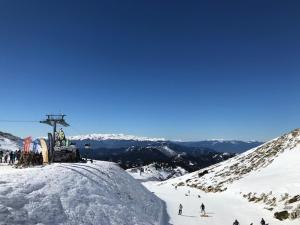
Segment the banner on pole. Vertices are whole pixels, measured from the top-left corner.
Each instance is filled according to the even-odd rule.
[[[24,139],[24,151],[25,153],[29,153],[30,149],[31,141],[32,143],[32,138],[30,137],[28,137]]]

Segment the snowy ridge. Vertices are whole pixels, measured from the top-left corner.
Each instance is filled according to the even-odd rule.
[[[149,150],[147,149],[151,150],[155,149],[159,151],[165,155],[165,156],[170,157],[176,156],[179,154],[177,153],[173,150],[167,146],[154,146],[140,147],[132,146],[128,148],[124,151],[127,152],[142,151]]]
[[[140,137],[132,135],[118,134],[88,134],[84,135],[79,135],[67,137],[71,140],[100,140],[98,141],[105,140],[124,140],[128,141],[130,140],[137,141],[151,141],[155,142],[156,141],[165,141],[165,139],[163,138],[156,138]]]
[[[19,149],[19,145],[15,142],[6,138],[1,138],[0,136],[0,150],[2,150],[15,151]]]
[[[186,170],[180,167],[173,168],[167,167],[163,167],[157,164],[154,163],[146,166],[128,169],[126,171],[137,180],[145,182],[146,181],[162,181],[173,178],[181,176],[188,173],[187,172]]]
[[[17,150],[20,148],[19,143],[21,140],[21,139],[14,136],[10,134],[6,133],[0,132],[0,150],[16,151]]]
[[[163,202],[148,191],[138,182],[125,172],[113,163],[99,161],[92,164],[82,164],[78,163],[54,164],[48,166],[23,169],[16,169],[6,166],[0,166],[0,224],[4,224],[17,225],[22,224],[26,225],[37,224],[51,225],[56,224],[65,224],[72,225],[79,224],[102,225],[123,225],[127,224],[150,225],[163,225],[167,224],[165,211]]]
[[[287,211],[289,217],[293,217],[292,213],[299,213],[300,218],[300,162],[300,128],[291,132],[228,160],[174,180],[174,184],[179,185],[187,186],[199,189],[205,192],[223,192],[238,193],[249,201],[260,203],[271,211]]]

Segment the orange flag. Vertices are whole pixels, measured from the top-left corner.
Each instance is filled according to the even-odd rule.
[[[32,141],[31,137],[28,137],[24,139],[24,151],[25,153],[29,153],[30,149],[30,145]]]

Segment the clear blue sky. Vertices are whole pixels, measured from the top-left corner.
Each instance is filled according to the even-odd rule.
[[[300,1],[225,1],[127,0],[87,1],[1,0],[0,5],[0,119],[23,120],[41,120],[46,113],[64,112],[74,128],[67,129],[67,134],[88,133],[123,133],[155,137],[164,137],[172,139],[197,140],[210,138],[267,140],[300,126],[300,12]],[[22,136],[30,135],[37,136],[46,134],[50,127],[36,123],[8,123],[0,122],[0,130],[7,131]]]

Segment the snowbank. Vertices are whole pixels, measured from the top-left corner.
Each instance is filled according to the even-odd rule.
[[[5,166],[0,166],[0,224],[42,224],[46,225],[61,224],[122,225],[165,225],[167,220],[166,216],[164,203],[155,196],[129,175],[113,163],[103,162],[96,162],[92,164],[55,164],[48,166],[23,169],[15,169]]]

